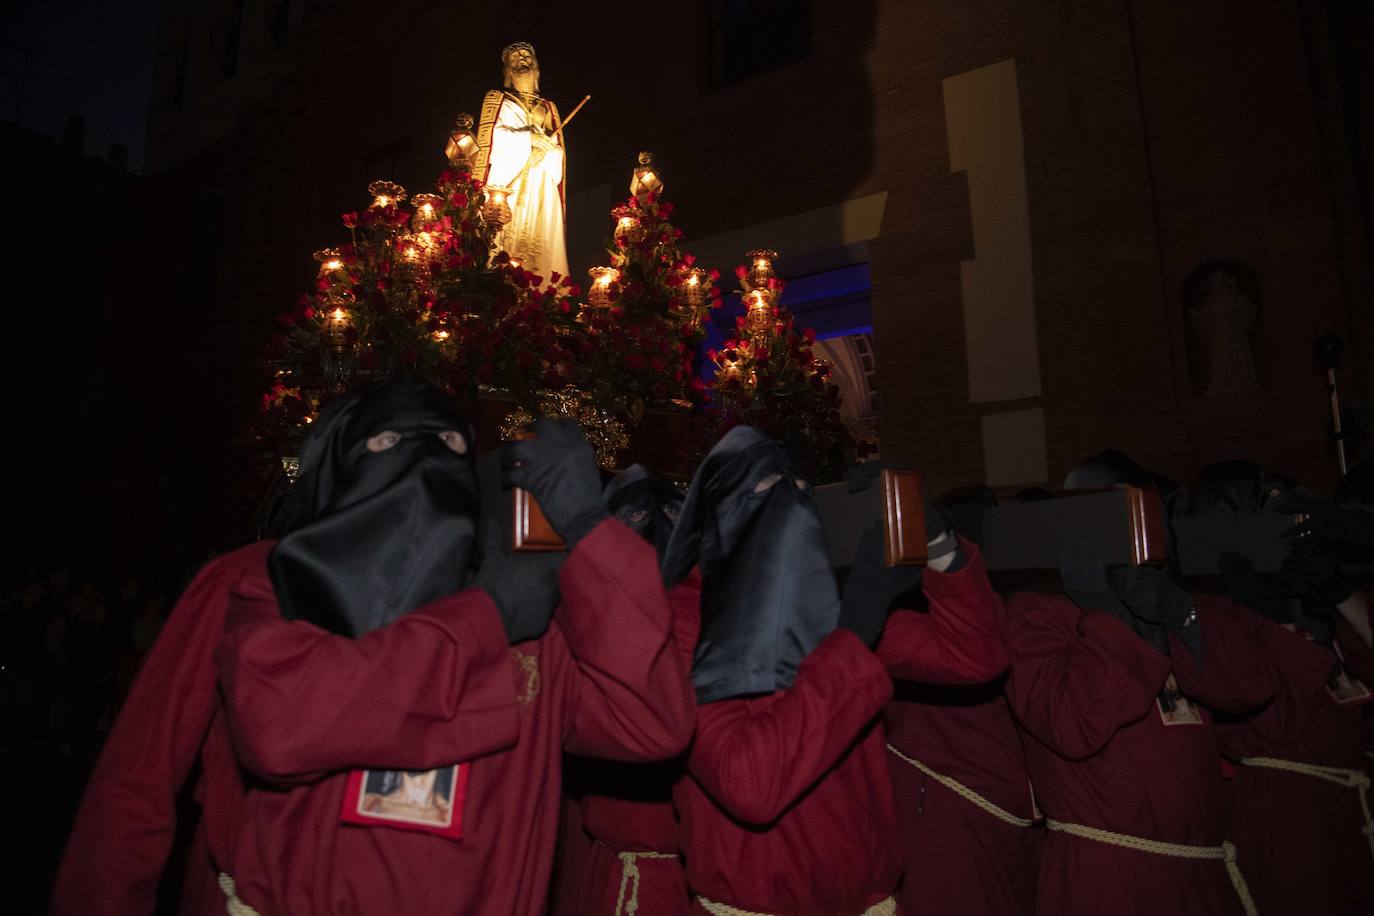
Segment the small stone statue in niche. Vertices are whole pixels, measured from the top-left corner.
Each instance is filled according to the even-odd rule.
[[[1259,315],[1261,298],[1258,278],[1245,264],[1234,259],[1215,259],[1198,264],[1185,278],[1182,289],[1189,343],[1190,363],[1194,389],[1207,396],[1259,389],[1259,384],[1252,347],[1252,338]]]

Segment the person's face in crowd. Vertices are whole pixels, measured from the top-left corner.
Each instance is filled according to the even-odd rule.
[[[126,603],[134,601],[140,593],[141,589],[139,580],[135,577],[130,577],[125,580],[121,586],[119,594],[121,600]]]

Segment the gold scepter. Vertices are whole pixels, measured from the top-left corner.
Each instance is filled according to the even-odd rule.
[[[563,130],[591,98],[589,93],[578,103],[568,117],[561,120],[556,132],[559,138],[560,146],[563,141]]]

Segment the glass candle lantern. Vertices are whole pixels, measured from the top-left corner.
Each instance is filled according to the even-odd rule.
[[[589,272],[591,283],[588,294],[588,301],[591,306],[599,308],[609,308],[613,302],[614,296],[613,286],[619,278],[619,272],[615,267],[592,267]]]
[[[455,126],[450,132],[445,149],[445,156],[452,167],[458,167],[471,162],[476,156],[480,147],[472,131],[474,121],[471,115],[463,113],[457,116]]]

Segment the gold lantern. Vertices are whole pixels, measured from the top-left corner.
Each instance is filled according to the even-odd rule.
[[[431,193],[421,193],[415,195],[410,199],[415,210],[411,220],[412,228],[418,232],[431,230],[438,221],[438,209],[442,199],[438,195]]]
[[[745,294],[746,318],[746,330],[752,336],[757,336],[765,334],[772,328],[774,322],[773,309],[773,293],[765,288],[756,288]]]
[[[692,267],[683,271],[682,278],[682,287],[685,299],[691,308],[700,308],[704,303],[707,285],[707,272],[701,268]]]
[[[319,275],[323,276],[341,270],[344,266],[340,252],[335,248],[328,248],[314,252],[313,258],[320,264]]]
[[[614,238],[629,243],[637,243],[645,237],[645,230],[639,219],[637,209],[627,206],[619,206],[611,212],[617,223],[614,232]]]
[[[746,256],[749,260],[748,275],[748,280],[751,287],[761,287],[766,286],[768,280],[775,277],[773,263],[778,256],[777,251],[769,249],[757,249],[747,252]]]
[[[437,343],[442,344],[447,341],[453,336],[449,324],[449,315],[443,314],[438,317],[436,322],[437,326],[431,334],[432,339]]]
[[[331,347],[337,355],[341,355],[347,347],[347,332],[352,323],[352,317],[348,309],[344,308],[342,304],[336,304],[327,313],[325,317],[325,327],[326,337]]]
[[[472,162],[480,148],[478,143],[472,132],[474,121],[471,115],[462,113],[457,116],[455,127],[451,130],[445,149],[445,155],[450,165],[455,168]]]
[[[748,384],[743,371],[744,354],[738,349],[730,348],[719,352],[717,359],[717,381],[724,384],[735,383],[742,385]]]
[[[371,182],[368,186],[368,193],[373,196],[372,207],[379,209],[397,205],[406,198],[406,191],[402,186],[390,181],[378,180]]]
[[[630,192],[632,196],[642,199],[646,195],[650,193],[661,196],[664,186],[661,176],[652,161],[652,153],[648,151],[641,151],[638,156],[639,166],[634,170],[630,184]]]
[[[405,235],[398,238],[398,252],[403,263],[412,266],[418,266],[426,253],[417,236]]]
[[[609,308],[613,301],[613,286],[619,278],[619,270],[613,267],[592,267],[588,272],[592,280],[588,295],[588,301],[591,306],[599,308]]]
[[[508,202],[513,189],[507,187],[487,186],[485,190],[485,199],[481,212],[482,217],[487,223],[504,226],[512,219],[512,212]]]

